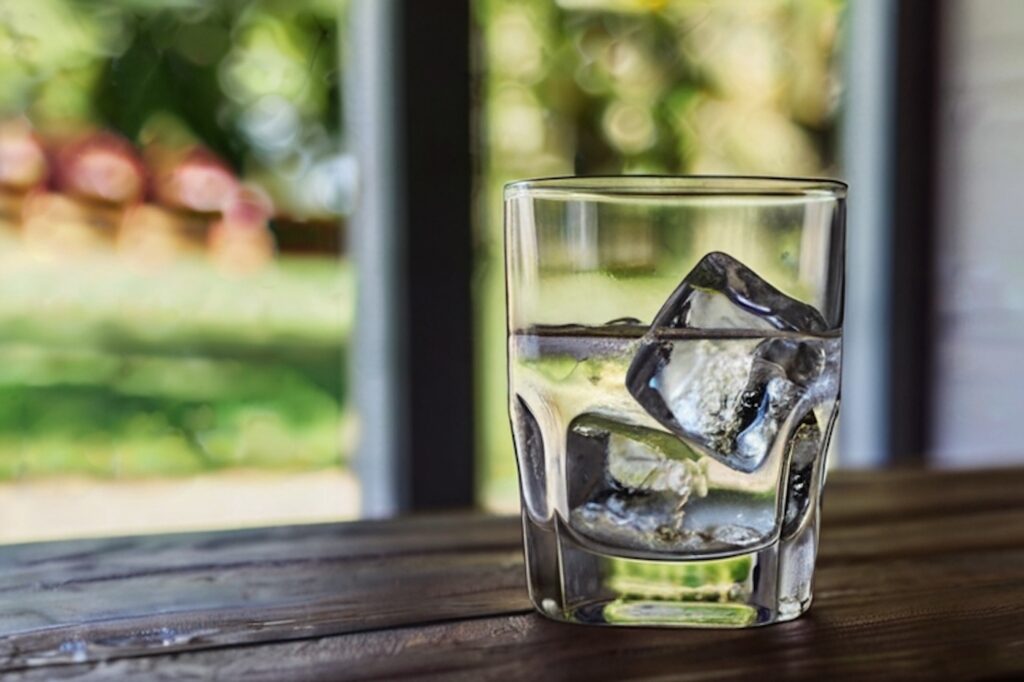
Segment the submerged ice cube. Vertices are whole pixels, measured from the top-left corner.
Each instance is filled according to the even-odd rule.
[[[628,390],[647,412],[670,431],[691,442],[722,463],[738,471],[753,472],[764,464],[777,437],[791,418],[798,422],[820,397],[837,390],[839,340],[805,335],[826,332],[826,323],[818,311],[779,292],[746,267],[726,254],[711,253],[701,260],[669,298],[638,347],[625,379]],[[707,335],[688,334],[679,330],[707,330]],[[728,331],[740,329],[752,332],[745,334]],[[766,335],[768,329],[785,335]]]
[[[685,506],[690,498],[707,496],[707,460],[671,434],[615,421],[595,414],[584,414],[574,420],[569,429],[567,447],[567,475],[569,504],[573,511],[572,525],[580,531],[597,539],[647,549],[678,544],[686,539],[683,524]]]
[[[634,493],[655,492],[670,492],[683,499],[695,490],[698,496],[706,495],[706,464],[701,455],[693,450],[684,442],[668,433],[624,423],[595,414],[585,414],[576,418],[570,426],[568,436],[568,479],[570,483],[569,497],[570,505],[574,506],[592,497],[602,489],[614,488]]]
[[[670,433],[628,424],[588,412],[576,418],[570,426],[567,444],[567,480],[570,505],[569,526],[580,535],[618,548],[652,552],[717,552],[748,548],[764,541],[776,527],[774,497],[761,494],[709,489],[708,459]]]

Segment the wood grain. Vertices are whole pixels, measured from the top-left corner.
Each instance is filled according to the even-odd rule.
[[[620,678],[713,680],[752,677],[799,679],[1012,679],[1024,677],[1024,469],[984,472],[836,474],[828,485],[814,607],[796,622],[756,630],[718,631],[587,628],[554,624],[530,612],[523,584],[517,520],[476,516],[441,516],[390,521],[8,547],[0,552],[0,645],[9,679],[257,679],[597,679]],[[67,665],[77,658],[110,660]]]
[[[518,525],[514,520],[450,515],[400,521],[314,525],[238,531],[92,540],[15,546],[0,549],[0,668],[52,662],[65,662],[256,641],[295,638],[465,616],[527,611],[530,607],[525,592]]]

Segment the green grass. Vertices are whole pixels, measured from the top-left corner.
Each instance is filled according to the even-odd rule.
[[[74,383],[0,384],[0,479],[74,474],[107,477],[168,476],[189,474],[235,466],[304,469],[342,464],[341,420],[342,406],[337,396],[332,396],[288,367],[257,367],[240,363],[227,367],[208,367],[204,379],[188,384],[188,369],[177,376],[171,366],[145,389],[146,372],[127,372],[114,380]],[[246,376],[235,385],[232,377]],[[155,370],[141,361],[144,370]],[[125,364],[141,363],[137,358]]]
[[[352,294],[349,268],[330,259],[287,262],[251,277],[227,278],[197,263],[185,263],[151,274],[129,270],[113,261],[61,264],[34,262],[21,257],[0,266],[0,450],[0,479],[70,475],[109,477],[179,476],[231,467],[305,469],[343,465],[350,448],[342,433],[347,397],[345,358],[351,313]]]

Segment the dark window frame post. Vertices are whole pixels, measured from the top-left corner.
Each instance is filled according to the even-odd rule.
[[[363,509],[366,516],[382,516],[413,511],[471,507],[475,505],[472,292],[470,6],[469,0],[439,3],[395,0],[353,0],[350,41],[353,49],[349,120],[361,174],[358,204],[353,220],[353,249],[357,271],[357,309],[352,374],[361,427],[357,466],[364,492]]]
[[[843,162],[845,178],[850,182],[843,402],[840,465],[858,468],[923,464],[929,447],[933,329],[932,294],[934,282],[935,236],[936,112],[941,10],[943,4],[920,0],[893,2],[852,1],[847,8],[846,88],[843,119]]]
[[[890,462],[894,464],[919,465],[924,463],[930,447],[934,334],[934,296],[937,222],[935,212],[937,188],[939,85],[942,9],[944,3],[927,0],[900,0],[897,14],[896,101],[893,213],[890,270],[891,275],[890,382],[891,428],[889,434]]]

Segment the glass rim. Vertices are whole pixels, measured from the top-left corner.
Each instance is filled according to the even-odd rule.
[[[517,180],[504,185],[504,198],[508,199],[524,195],[561,197],[582,196],[613,198],[617,197],[630,198],[743,197],[806,197],[810,199],[845,198],[848,186],[845,182],[829,178],[792,177],[741,175],[647,175],[552,176]]]

